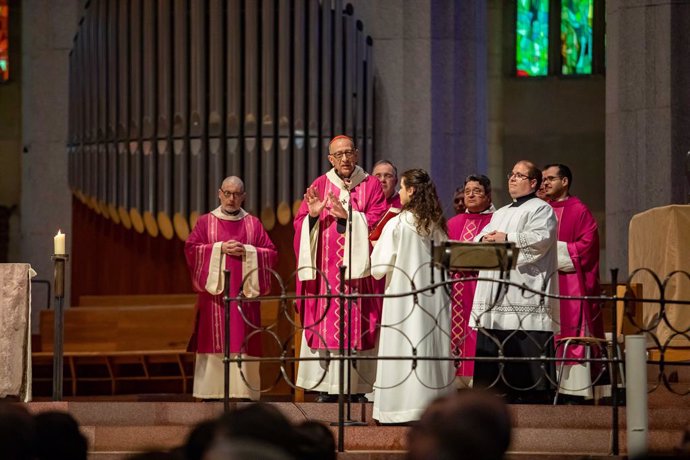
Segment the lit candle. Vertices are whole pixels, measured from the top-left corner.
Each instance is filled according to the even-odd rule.
[[[61,233],[60,229],[58,232],[55,236],[54,239],[54,254],[56,254],[61,255],[66,254],[65,249],[65,234]]]

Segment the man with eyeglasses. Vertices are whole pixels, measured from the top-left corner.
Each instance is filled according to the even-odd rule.
[[[494,213],[489,224],[475,237],[475,241],[515,243],[519,250],[516,267],[504,279],[499,271],[481,270],[478,276],[492,281],[478,281],[473,303],[471,324],[477,331],[476,357],[554,357],[553,333],[559,330],[559,307],[557,299],[547,298],[512,285],[505,284],[505,280],[539,292],[558,293],[557,260],[557,220],[551,206],[535,195],[543,178],[541,172],[531,161],[518,161],[508,175],[508,189],[513,201]],[[547,403],[552,396],[550,381],[555,381],[555,367],[552,362],[529,361],[525,362],[507,361],[502,369],[498,362],[480,361],[475,362],[474,385],[493,388],[506,394],[509,402]]]
[[[384,226],[391,219],[401,212],[402,207],[399,194],[396,189],[396,185],[398,180],[397,175],[397,169],[393,163],[386,159],[377,161],[374,166],[371,174],[378,179],[380,183],[386,199],[386,203],[387,211],[382,218],[376,225],[374,229],[369,236],[370,240],[374,245],[380,236]],[[385,287],[385,280],[380,280],[379,284]],[[381,288],[381,294],[385,289]]]
[[[570,193],[573,178],[570,168],[563,164],[551,164],[544,167],[543,178],[545,193],[558,219],[558,255],[559,291],[562,296],[596,296],[601,294],[599,279],[599,247],[598,224],[587,206]],[[587,301],[560,299],[561,332],[555,336],[557,357],[563,357],[563,345],[558,340],[565,337],[595,337],[604,340],[603,320],[599,304]],[[602,369],[600,365],[587,363],[565,362],[558,391],[565,397],[558,397],[562,402],[573,403],[582,403],[594,397],[592,383],[596,380]],[[570,345],[567,350],[567,358],[585,358],[586,347],[580,345]],[[590,357],[599,358],[602,352],[594,347],[587,347],[592,348]]]
[[[463,200],[466,205],[466,211],[453,217],[448,220],[448,233],[449,239],[457,241],[472,241],[491,220],[492,214],[495,210],[491,198],[491,181],[486,175],[470,175],[465,179],[463,187],[458,189],[463,192]],[[476,331],[470,327],[470,318],[476,285],[476,281],[455,281],[452,288],[451,299],[451,345],[454,356],[466,358],[471,358],[475,356],[476,341]],[[458,361],[456,372],[459,388],[471,386],[474,369],[474,361]],[[452,277],[456,280],[475,277],[479,274],[475,271],[452,272]]]
[[[295,251],[298,265],[296,287],[299,296],[337,295],[341,288],[340,266],[345,266],[345,292],[366,294],[375,293],[375,281],[370,275],[370,246],[368,238],[370,232],[386,211],[386,200],[378,179],[368,174],[357,164],[358,152],[352,139],[340,134],[329,142],[328,160],[333,167],[325,174],[317,178],[305,192],[303,201],[294,220],[295,236]],[[339,353],[341,322],[339,304],[335,298],[311,298],[297,301],[304,330],[300,356],[325,358]],[[345,347],[349,345],[356,354],[374,354],[380,320],[380,303],[372,298],[362,298],[352,301],[350,310],[344,319]],[[338,362],[322,360],[300,361],[296,384],[300,387],[320,392],[317,402],[335,401],[339,392]],[[358,395],[357,400],[364,400],[363,394],[370,392],[376,371],[375,360],[360,361],[350,371],[351,392]]]
[[[196,353],[193,393],[194,397],[207,400],[219,399],[224,396],[224,309],[223,296],[225,284],[223,271],[227,268],[230,272],[230,294],[233,298],[241,292],[249,298],[264,294],[270,289],[271,278],[268,269],[274,267],[277,257],[277,251],[258,218],[247,213],[241,206],[245,199],[244,183],[239,177],[230,176],[223,181],[218,192],[219,206],[208,214],[200,216],[193,230],[185,242],[185,254],[194,289],[198,293],[197,310],[194,333],[189,348]],[[230,357],[261,357],[261,340],[259,334],[253,334],[247,342],[246,338],[260,326],[260,302],[243,302],[240,310],[236,302],[231,302],[230,315]],[[242,400],[258,400],[260,396],[260,383],[259,362],[242,362],[241,369],[234,363],[230,366],[230,397]]]

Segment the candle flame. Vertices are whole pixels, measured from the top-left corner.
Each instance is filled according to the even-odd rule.
[[[55,235],[57,236],[62,235],[61,229],[59,229],[57,234]]]

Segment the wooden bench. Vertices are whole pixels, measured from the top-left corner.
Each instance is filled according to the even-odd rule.
[[[194,323],[194,295],[159,296],[86,296],[79,300],[84,306],[68,308],[64,314],[64,341],[65,383],[74,395],[80,394],[87,383],[91,382],[90,390],[97,384],[109,384],[109,394],[119,394],[124,387],[144,388],[144,383],[158,381],[181,382],[176,392],[189,393],[194,370],[194,354],[185,351],[192,332]],[[53,310],[43,310],[41,314],[40,328],[41,332],[40,351],[33,352],[34,382],[47,382],[52,379],[53,335],[54,314]],[[262,326],[271,328],[284,343],[290,335],[293,329],[285,315],[281,315],[279,301],[265,301],[261,305]],[[281,372],[279,363],[265,362],[261,364],[262,383],[270,385]],[[280,356],[282,351],[268,334],[261,334],[265,356]],[[283,396],[291,395],[293,389],[280,378],[277,384],[266,393],[270,395]],[[293,375],[292,365],[286,368],[288,375]],[[295,356],[292,346],[287,356]],[[163,300],[179,303],[162,304]]]
[[[165,380],[181,382],[181,391],[187,394],[193,374],[194,354],[185,351],[194,323],[194,305],[154,305],[149,306],[115,306],[66,309],[64,315],[64,339],[65,381],[71,383],[71,394],[76,396],[79,392],[79,382],[110,382],[110,394],[118,394],[118,382],[124,382]],[[32,354],[34,368],[44,365],[52,365],[54,311],[45,309],[41,314],[41,351]]]
[[[79,298],[78,307],[92,307],[96,306],[100,307],[115,306],[142,306],[165,305],[195,305],[197,296],[194,294],[154,294],[152,295],[84,295]]]

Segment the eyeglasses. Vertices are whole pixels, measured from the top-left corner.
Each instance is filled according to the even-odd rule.
[[[395,178],[395,175],[388,173],[377,173],[379,174],[375,174],[374,176],[380,179],[383,178],[389,180]]]
[[[510,180],[514,177],[518,180],[524,180],[529,179],[529,176],[523,174],[518,172],[511,172],[507,174],[507,179]]]
[[[463,192],[465,196],[469,196],[473,194],[477,196],[481,196],[485,194],[485,193],[483,190],[476,188],[472,189],[467,189]]]
[[[351,159],[355,157],[357,153],[357,150],[345,150],[343,151],[335,152],[329,154],[335,158],[335,159],[340,160],[344,157],[348,158],[346,159]]]
[[[223,195],[224,197],[228,199],[232,197],[233,198],[237,198],[235,199],[242,197],[244,194],[244,192],[237,192],[225,191],[221,189],[220,191]]]
[[[562,177],[560,176],[547,176],[542,179],[543,184],[544,183],[548,182],[552,182],[556,180],[562,180]]]

